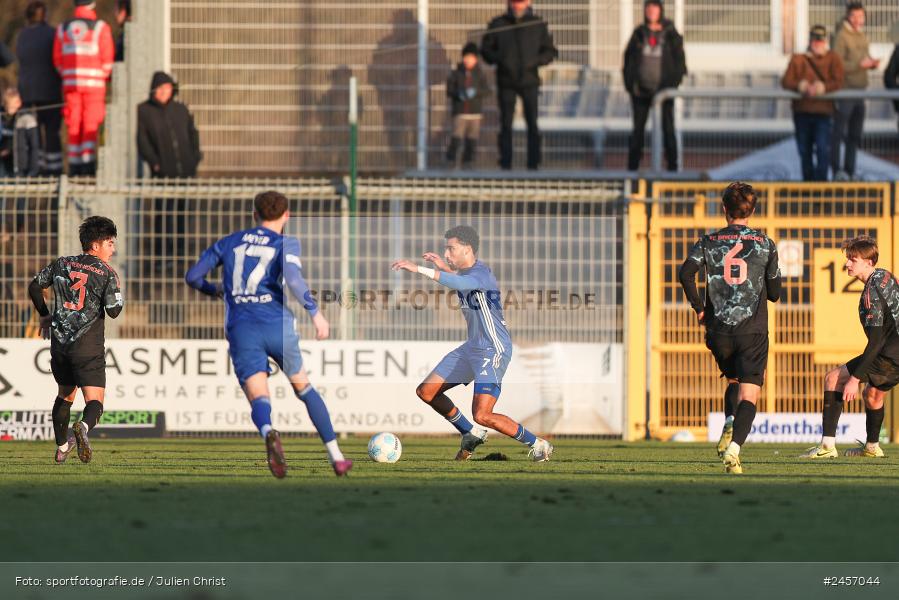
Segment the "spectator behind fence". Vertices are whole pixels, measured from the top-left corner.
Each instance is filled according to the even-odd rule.
[[[40,161],[42,173],[54,176],[61,174],[63,166],[60,132],[62,113],[60,105],[62,101],[62,81],[53,63],[53,53],[55,29],[46,23],[47,8],[44,2],[35,0],[27,5],[25,13],[27,24],[19,34],[16,46],[16,53],[19,64],[19,90],[25,107],[35,111],[42,141]]]
[[[33,111],[22,110],[22,99],[16,87],[10,87],[3,91],[2,99],[3,113],[0,128],[0,177],[29,176],[37,176],[40,171],[40,149],[37,119]]]
[[[811,28],[809,50],[805,53],[792,56],[782,80],[782,86],[786,89],[799,92],[804,97],[792,102],[796,141],[800,157],[803,181],[826,181],[830,159],[830,146],[832,125],[833,101],[816,99],[817,96],[837,90],[842,87],[844,74],[842,62],[838,55],[828,49],[826,27],[817,25]]]
[[[174,79],[165,72],[158,71],[152,76],[149,99],[138,106],[138,151],[142,160],[149,164],[152,177],[186,178],[195,176],[202,157],[199,144],[199,135],[188,108],[176,99],[177,89]],[[183,261],[193,250],[189,252],[185,242],[187,226],[187,201],[182,198],[157,198],[154,202],[154,254],[156,258],[154,268],[161,272],[184,272],[187,267]]]
[[[499,153],[499,166],[503,169],[511,169],[513,152],[512,127],[517,97],[522,99],[524,116],[527,126],[527,169],[537,169],[541,160],[541,141],[538,126],[538,100],[540,81],[538,67],[549,65],[559,55],[545,21],[531,11],[530,0],[509,0],[507,12],[494,18],[489,24],[487,33],[483,36],[481,53],[486,63],[496,66],[497,96],[500,114]]]
[[[96,173],[98,131],[105,118],[105,100],[106,82],[111,73],[114,56],[114,49],[110,26],[96,16],[95,3],[90,0],[74,0],[75,8],[73,18],[66,21],[57,28],[53,51],[54,64],[62,77],[64,104],[63,114],[68,132],[67,151],[70,175],[91,175]]]
[[[125,24],[131,20],[131,0],[117,0],[116,5],[116,22],[119,27],[119,36],[115,39],[114,50],[114,62],[121,62],[125,60]]]
[[[663,0],[646,0],[644,7],[644,23],[635,29],[625,50],[623,72],[624,83],[631,100],[633,119],[633,130],[629,141],[628,170],[638,170],[643,154],[646,122],[650,112],[655,94],[664,88],[677,88],[687,72],[683,40],[671,21],[664,18]],[[667,166],[669,171],[676,171],[678,167],[677,143],[674,126],[674,99],[662,102],[662,125]]]
[[[869,53],[869,42],[863,30],[866,14],[862,2],[848,2],[845,18],[837,25],[833,50],[842,60],[845,76],[844,89],[862,90],[868,88],[868,71],[878,67],[880,61],[871,57]],[[857,149],[861,141],[865,115],[865,101],[861,99],[848,99],[835,102],[831,165],[834,181],[847,181],[855,177]],[[841,169],[841,145],[845,141],[845,153]]]
[[[895,22],[891,28],[891,39],[894,44],[894,48],[883,76],[884,84],[885,88],[890,89],[899,89],[899,22]],[[893,101],[894,110],[899,114],[899,100]]]
[[[463,168],[470,168],[474,160],[482,117],[483,101],[491,92],[485,75],[480,67],[477,47],[475,43],[469,42],[462,49],[462,60],[448,77],[446,84],[446,92],[452,103],[452,135],[446,156],[449,166],[455,168],[458,148],[463,144],[462,161]]]
[[[177,92],[174,79],[165,72],[157,71],[152,78],[149,99],[138,105],[138,135],[137,140],[139,155],[149,166],[153,177],[194,177],[202,157],[199,142],[199,135],[192,116],[186,106],[175,99]]]
[[[4,68],[14,63],[15,61],[15,57],[3,41],[0,41],[0,68]]]

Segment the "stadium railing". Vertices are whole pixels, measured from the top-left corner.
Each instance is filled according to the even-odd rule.
[[[677,125],[679,135],[696,133],[710,139],[712,135],[726,136],[725,144],[718,147],[713,144],[681,144],[681,164],[689,166],[694,159],[687,152],[701,153],[706,152],[720,155],[715,166],[719,165],[722,155],[735,159],[754,149],[758,149],[792,136],[793,127],[787,102],[802,97],[798,93],[782,89],[736,88],[732,87],[718,88],[691,87],[678,89],[670,88],[659,91],[653,98],[651,140],[652,171],[661,174],[663,166],[663,133],[661,125],[661,106],[666,100],[675,99],[693,100],[704,99],[720,101],[723,106],[726,101],[732,101],[733,115],[720,114],[710,119],[690,118],[691,128],[684,129],[683,124]],[[892,113],[892,107],[881,102],[882,107],[887,107],[881,113],[890,111],[889,119],[881,118],[873,122],[869,113],[865,125],[862,150],[876,150],[880,157],[893,157],[895,153],[896,121]],[[870,89],[866,90],[842,90],[821,96],[824,100],[859,99],[873,101],[886,101],[899,100],[899,90]],[[746,107],[754,103],[757,107],[772,100],[778,104],[772,115],[770,108],[754,117],[752,109]],[[752,147],[745,144],[734,146],[733,133],[758,138]]]

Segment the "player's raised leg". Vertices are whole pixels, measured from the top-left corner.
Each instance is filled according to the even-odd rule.
[[[76,446],[74,435],[69,429],[70,411],[75,398],[77,389],[75,385],[65,386],[59,385],[52,411],[52,417],[54,433],[57,449],[55,453],[55,463],[60,464],[64,463]]]
[[[475,428],[472,424],[445,393],[449,390],[463,382],[452,376],[452,367],[450,371],[451,382],[446,380],[445,376],[438,372],[448,366],[448,362],[454,354],[450,353],[438,366],[416,389],[417,396],[455,427],[461,436],[461,444],[455,460],[468,460],[478,446],[486,442],[487,438],[487,430],[479,427]]]
[[[866,441],[863,445],[860,441],[858,447],[849,449],[843,454],[848,457],[877,458],[886,456],[879,445],[880,433],[884,418],[884,400],[887,393],[869,384],[865,390],[864,395],[866,418]]]
[[[741,448],[744,444],[750,432],[756,413],[756,408],[762,386],[751,383],[741,383],[739,390],[739,400],[734,420],[732,441],[727,446],[722,458],[727,473],[742,474],[742,466],[739,456]]]
[[[840,417],[843,409],[843,390],[850,376],[847,365],[841,365],[827,372],[824,378],[824,385],[822,419],[822,438],[820,443],[804,452],[799,458],[813,459],[836,458],[838,453],[835,447],[836,434]]]
[[[92,448],[89,441],[88,432],[97,426],[103,411],[105,388],[92,386],[83,386],[81,390],[85,400],[85,407],[81,419],[73,424],[72,428],[79,458],[84,463],[90,462],[92,455]]]
[[[337,476],[342,476],[347,474],[353,466],[352,460],[346,459],[339,447],[328,410],[321,396],[312,385],[304,368],[301,368],[299,372],[289,377],[291,384],[298,399],[305,404],[310,418],[324,445],[327,452],[329,461]]]
[[[272,409],[267,381],[269,372],[265,372],[257,372],[247,377],[243,383],[243,388],[250,405],[251,413],[251,419],[265,441],[267,453],[267,460],[270,470],[275,477],[280,479],[286,476],[287,466],[279,433],[272,427],[271,414]]]

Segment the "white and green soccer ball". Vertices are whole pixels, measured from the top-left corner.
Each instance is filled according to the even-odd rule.
[[[398,437],[392,433],[384,432],[373,435],[368,444],[368,454],[373,461],[383,463],[394,463],[398,461],[402,453],[402,445]]]

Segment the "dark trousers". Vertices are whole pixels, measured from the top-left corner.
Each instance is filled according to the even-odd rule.
[[[629,141],[628,170],[637,170],[640,165],[644,149],[645,126],[651,111],[653,98],[631,95],[633,122],[633,130]],[[674,99],[662,102],[662,126],[665,156],[668,170],[675,172],[678,168],[678,161],[677,144],[674,125]]]
[[[851,177],[855,174],[857,151],[861,141],[866,109],[864,100],[843,100],[835,103],[835,111],[834,115],[831,158],[831,165],[834,177],[838,171],[843,170]],[[845,143],[844,167],[840,170],[840,150],[843,143]]]
[[[830,115],[825,115],[806,113],[794,113],[795,136],[800,157],[803,181],[827,181],[830,153],[832,121]]]
[[[498,91],[498,99],[500,115],[500,132],[498,137],[499,155],[499,164],[502,169],[510,169],[512,164],[513,149],[512,138],[512,127],[517,97],[522,99],[524,116],[527,126],[527,169],[537,169],[541,160],[541,141],[537,121],[539,88],[535,86],[521,89],[500,87]]]
[[[48,175],[58,175],[62,173],[63,161],[60,131],[62,120],[62,111],[58,106],[54,108],[42,108],[46,105],[59,104],[60,100],[53,102],[31,102],[26,105],[35,111],[40,133],[41,145],[41,173]]]

